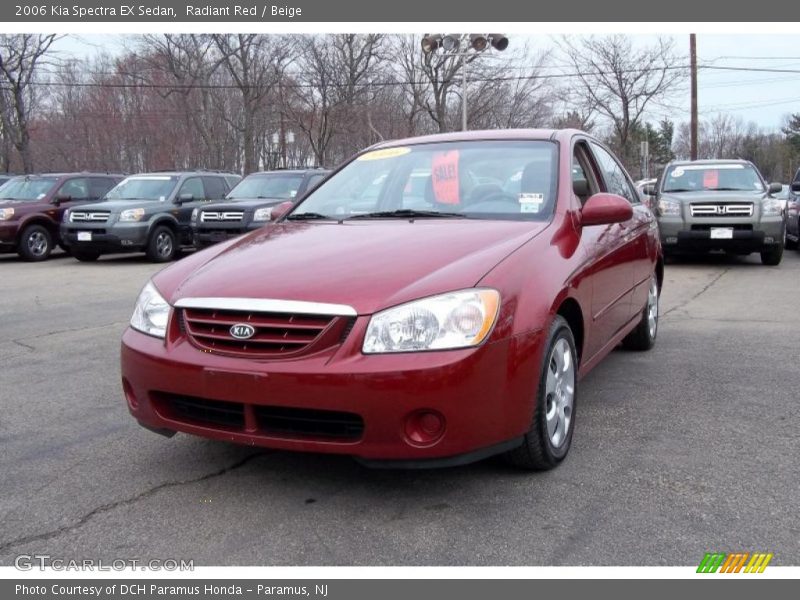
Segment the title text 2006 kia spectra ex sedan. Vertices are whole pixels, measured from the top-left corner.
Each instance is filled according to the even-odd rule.
[[[143,288],[122,345],[122,379],[130,411],[143,426],[168,435],[178,431],[221,440],[291,450],[349,454],[369,465],[413,467],[461,464],[502,452],[518,466],[535,469],[554,468],[567,454],[575,428],[578,381],[621,341],[633,349],[648,350],[655,342],[663,268],[657,225],[619,162],[600,143],[578,131],[519,130],[475,132],[431,136],[380,144],[356,156],[276,222],[248,235],[199,252],[160,272]]]

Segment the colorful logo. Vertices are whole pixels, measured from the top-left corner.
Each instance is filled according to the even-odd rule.
[[[773,557],[773,553],[744,553],[706,553],[699,565],[696,572],[699,573],[763,573]]]

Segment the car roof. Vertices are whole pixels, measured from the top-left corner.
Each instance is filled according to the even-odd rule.
[[[213,176],[227,177],[231,176],[242,177],[239,174],[231,172],[227,172],[207,170],[192,170],[178,171],[168,170],[166,171],[156,171],[135,173],[127,176],[128,177],[140,177],[151,176],[149,177],[159,176],[178,177],[186,175]]]
[[[752,165],[752,162],[742,159],[701,159],[697,160],[683,160],[670,162],[670,165],[675,166],[698,165],[732,164]]]
[[[261,171],[250,173],[245,177],[253,177],[271,175],[279,175],[283,174],[288,175],[304,175],[308,173],[324,173],[329,172],[325,169],[321,168],[309,168],[307,169],[281,169],[265,171]]]
[[[22,178],[41,178],[45,177],[52,178],[59,178],[85,176],[100,177],[125,177],[125,175],[120,173],[82,171],[80,172],[50,172],[26,174],[0,174],[0,176],[6,176]]]
[[[532,129],[502,129],[480,130],[435,134],[381,142],[371,147],[371,150],[401,146],[445,142],[492,140],[561,140],[570,138],[576,135],[591,136],[582,131],[574,129]]]

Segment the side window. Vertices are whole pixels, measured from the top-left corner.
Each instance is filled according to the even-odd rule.
[[[195,200],[200,200],[205,199],[205,193],[202,181],[200,177],[192,177],[185,180],[183,184],[182,184],[178,193],[178,197],[185,194],[191,194]]]
[[[592,148],[606,183],[607,191],[624,197],[632,203],[638,203],[639,199],[638,195],[628,179],[623,169],[613,156],[603,148],[593,143]]]
[[[74,200],[84,200],[90,198],[88,178],[73,178],[65,182],[58,191],[56,196],[67,196]]]
[[[203,182],[205,190],[205,198],[211,200],[223,199],[227,192],[226,183],[222,177],[203,177]]]
[[[242,179],[242,177],[237,175],[227,175],[224,177],[228,187],[228,191],[232,190]]]
[[[117,182],[113,178],[95,177],[89,179],[89,197],[93,199],[99,199],[104,197],[109,190],[115,186]]]
[[[306,188],[305,193],[309,192],[319,185],[320,182],[325,178],[325,174],[316,174],[310,176],[308,180]]]
[[[573,152],[572,169],[572,181],[573,191],[583,205],[590,196],[596,193],[600,190],[599,181],[599,175],[590,158],[589,150],[585,142],[576,144]]]

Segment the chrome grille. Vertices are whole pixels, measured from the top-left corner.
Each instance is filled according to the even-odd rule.
[[[241,221],[244,216],[244,211],[202,211],[199,219],[203,222],[234,222]]]
[[[91,211],[72,211],[69,215],[70,222],[107,222],[111,212]]]
[[[729,204],[718,204],[694,204],[690,205],[691,216],[728,217],[748,217],[753,215],[753,203]]]

